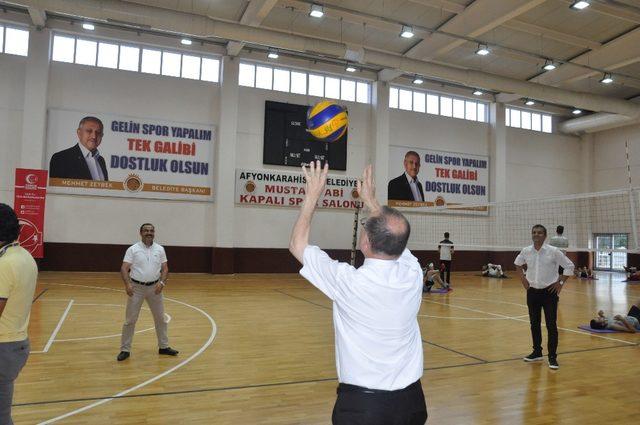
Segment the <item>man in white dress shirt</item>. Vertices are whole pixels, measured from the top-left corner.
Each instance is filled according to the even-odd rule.
[[[168,272],[168,266],[165,251],[161,245],[154,243],[155,229],[151,223],[145,223],[140,228],[141,241],[129,247],[126,252],[121,269],[121,274],[128,297],[126,309],[126,317],[122,332],[121,345],[121,350],[117,357],[117,361],[123,361],[130,357],[131,347],[136,324],[143,301],[146,300],[153,316],[160,354],[174,356],[178,355],[178,351],[171,348],[168,343],[167,326],[164,315],[163,298],[162,292],[167,280]]]
[[[514,261],[523,286],[527,291],[527,300],[533,344],[533,352],[524,358],[525,362],[530,362],[542,360],[541,310],[544,310],[545,320],[548,336],[548,364],[551,369],[559,369],[557,360],[558,333],[556,320],[559,295],[566,280],[573,274],[574,265],[560,249],[544,243],[548,233],[544,226],[538,224],[532,227],[532,235],[533,245],[523,248]],[[558,273],[559,265],[564,268],[563,276]],[[525,263],[527,267],[526,276],[523,270]]]
[[[422,272],[419,262],[406,247],[410,232],[409,223],[401,213],[389,207],[381,207],[376,199],[371,165],[365,169],[362,180],[357,186],[360,197],[370,211],[359,240],[359,248],[366,259],[360,269],[332,259],[318,247],[309,245],[310,226],[316,204],[324,190],[328,169],[327,163],[322,170],[319,162],[303,169],[306,179],[306,196],[291,236],[289,251],[303,264],[301,274],[333,301],[336,365],[339,383],[332,419],[333,424],[385,424],[410,425],[425,424],[427,417],[426,405],[420,381],[423,371],[423,346],[417,316],[421,304],[422,284]]]

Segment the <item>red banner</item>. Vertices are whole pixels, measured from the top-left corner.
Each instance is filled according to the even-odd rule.
[[[21,227],[19,239],[20,245],[25,249],[31,253],[34,258],[43,258],[43,237],[45,202],[48,172],[46,170],[16,169],[15,178],[15,187],[14,210],[19,220]]]

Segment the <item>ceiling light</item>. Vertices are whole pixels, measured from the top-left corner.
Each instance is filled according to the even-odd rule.
[[[277,52],[275,51],[269,51],[268,56],[268,58],[273,59],[278,59],[279,56]]]
[[[478,48],[475,53],[482,56],[488,55],[490,52],[488,48],[488,46],[480,44],[479,43]]]
[[[606,84],[610,84],[614,81],[611,75],[611,74],[606,73],[608,74],[603,75],[605,76],[600,80],[601,83]]]
[[[414,35],[413,29],[411,26],[403,25],[402,28],[402,32],[401,30],[400,36],[404,38],[412,38]]]
[[[353,73],[357,71],[357,67],[356,69],[355,67],[351,65],[347,65],[345,69],[348,73],[349,72]]]
[[[544,70],[549,71],[556,69],[556,65],[551,61],[546,59],[545,64],[543,67]]]
[[[91,23],[83,23],[82,25],[83,29],[91,31],[95,30],[95,26]]]
[[[311,7],[309,15],[315,18],[319,18],[323,17],[324,13],[323,6],[316,4],[312,4]]]
[[[578,1],[574,1],[572,5],[570,7],[577,10],[582,10],[590,6],[590,4],[588,1],[580,0]]]
[[[582,110],[575,108],[577,109],[573,109],[572,112],[572,114],[577,115],[582,114]]]
[[[525,101],[525,105],[530,106],[535,105],[535,101],[531,100],[532,99],[528,99]]]
[[[413,84],[420,85],[424,83],[422,82],[424,82],[422,78],[416,76],[413,81]]]
[[[480,96],[484,94],[481,90],[477,89],[473,92],[473,95]]]
[[[192,40],[185,38],[184,37],[181,41],[181,44],[186,45],[192,45]]]

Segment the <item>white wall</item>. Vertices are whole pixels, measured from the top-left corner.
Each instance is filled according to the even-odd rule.
[[[578,137],[556,134],[550,134],[513,128],[507,128],[507,177],[506,188],[508,200],[515,200],[537,198],[562,195],[568,195],[581,192],[581,143]]]
[[[632,186],[636,187],[640,186],[640,125],[635,125],[594,133],[594,162],[593,179],[594,191],[601,191],[628,187],[628,177],[625,148],[625,140],[629,145],[629,150],[632,180]]]
[[[0,186],[0,201],[13,206],[15,169],[20,157],[20,147],[22,136],[25,72],[26,58],[17,56],[0,54]]]

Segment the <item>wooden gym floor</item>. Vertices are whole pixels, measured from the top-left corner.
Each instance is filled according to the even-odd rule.
[[[64,273],[42,272],[31,316],[30,335],[33,352],[16,385],[13,412],[16,424],[52,423],[79,424],[329,424],[335,396],[336,381],[331,302],[298,275],[172,275],[165,294],[171,346],[181,351],[177,358],[158,356],[150,311],[142,310],[130,360],[116,363],[126,298],[117,273]],[[640,407],[638,396],[640,369],[640,334],[589,334],[576,329],[600,309],[624,314],[640,297],[640,287],[620,283],[621,275],[601,274],[597,281],[570,280],[561,294],[559,312],[560,340],[559,371],[550,371],[545,363],[525,364],[520,358],[531,350],[525,295],[517,279],[498,280],[460,273],[453,275],[454,291],[447,295],[425,294],[419,318],[424,342],[424,375],[422,379],[429,412],[428,424],[636,424]]]

